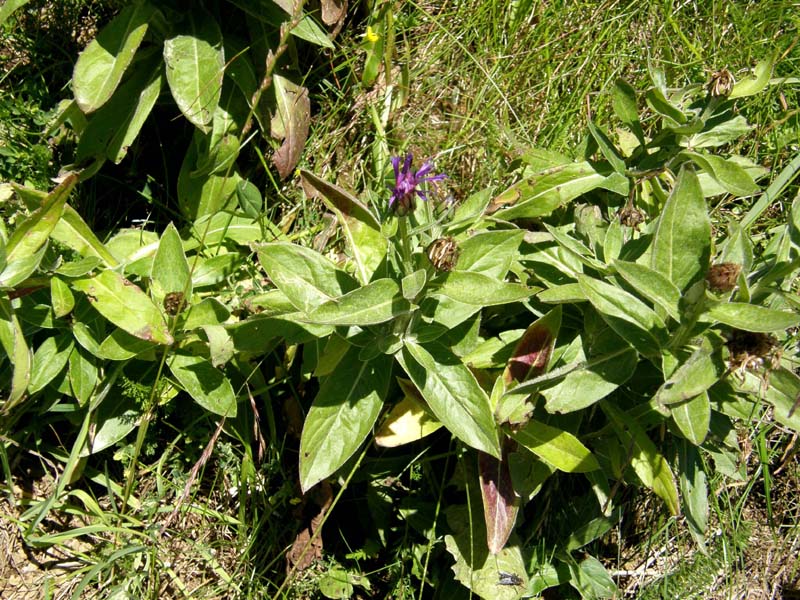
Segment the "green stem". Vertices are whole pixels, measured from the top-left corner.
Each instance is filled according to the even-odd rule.
[[[413,272],[413,265],[410,241],[410,237],[408,229],[407,217],[401,216],[400,215],[398,223],[398,234],[400,238],[400,243],[401,257],[403,265],[403,270],[405,276]]]

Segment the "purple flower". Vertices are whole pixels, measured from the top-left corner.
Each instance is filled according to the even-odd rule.
[[[391,158],[395,176],[395,183],[389,205],[398,215],[402,216],[413,210],[415,206],[415,195],[427,201],[426,193],[420,187],[422,183],[440,181],[448,176],[444,174],[429,175],[433,168],[433,164],[429,161],[424,162],[421,168],[415,172],[411,169],[413,157],[412,153],[408,153],[401,168],[401,158],[396,156]]]

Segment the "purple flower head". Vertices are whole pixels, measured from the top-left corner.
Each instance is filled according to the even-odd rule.
[[[434,182],[444,179],[448,175],[442,174],[429,175],[433,168],[433,164],[429,161],[424,162],[421,168],[415,172],[411,169],[413,158],[412,154],[408,152],[401,168],[401,158],[397,156],[391,158],[395,176],[395,183],[389,205],[398,215],[402,216],[413,210],[415,206],[415,195],[427,201],[427,196],[420,186],[426,182]]]

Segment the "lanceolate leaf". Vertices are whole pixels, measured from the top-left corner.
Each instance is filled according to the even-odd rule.
[[[758,332],[764,332],[781,331],[800,324],[800,313],[782,311],[745,303],[730,302],[728,303],[718,303],[711,306],[708,310],[708,315],[713,319],[729,326],[747,331]]]
[[[442,294],[458,302],[472,305],[487,306],[511,303],[525,299],[537,292],[541,288],[530,288],[520,284],[504,282],[483,274],[466,271],[454,271],[448,273],[441,288]]]
[[[301,489],[305,492],[341,467],[364,441],[371,430],[380,412],[390,379],[392,360],[389,355],[381,355],[368,362],[359,360],[360,349],[354,346],[342,359],[336,369],[323,383],[306,418],[302,433],[300,451],[300,477]]]
[[[6,413],[23,399],[31,377],[31,369],[32,357],[16,314],[8,297],[4,293],[0,298],[0,344],[14,367],[11,379],[11,388],[7,401],[1,405],[2,412]]]
[[[6,259],[7,263],[32,255],[43,246],[63,214],[68,196],[79,179],[76,174],[70,174],[46,197],[41,207],[36,210],[16,228],[9,238],[6,244]]]
[[[558,306],[529,326],[518,343],[504,370],[503,376],[507,388],[512,382],[522,382],[545,371],[553,351],[557,334],[561,323],[561,307]]]
[[[388,248],[388,242],[381,232],[380,225],[377,220],[360,201],[343,189],[326,181],[307,171],[301,169],[301,175],[307,186],[313,189],[316,193],[337,216],[356,266],[358,278],[363,285],[369,282],[376,270],[385,258]]]
[[[272,122],[272,136],[283,141],[281,147],[277,149],[273,155],[273,161],[281,178],[288,177],[294,170],[299,160],[308,135],[310,116],[310,102],[307,89],[294,83],[280,75],[274,74],[272,79],[277,103],[277,112]]]
[[[172,344],[173,340],[161,312],[144,292],[137,286],[113,271],[106,270],[93,277],[77,279],[72,282],[73,288],[84,293],[95,308],[112,323],[138,338],[162,344]]]
[[[755,194],[761,190],[745,169],[731,160],[727,160],[715,155],[684,151],[683,154],[687,156],[700,167],[706,171],[724,190],[733,195],[740,196],[747,196]]]
[[[652,267],[673,282],[680,290],[684,290],[704,276],[708,267],[711,246],[710,231],[710,222],[705,203],[697,176],[690,166],[684,165],[679,173],[674,187],[663,209],[654,235],[652,251]]]
[[[613,264],[622,278],[640,294],[661,308],[672,318],[679,322],[680,318],[679,303],[681,294],[677,287],[666,277],[661,273],[652,269],[648,266],[637,263],[615,260]]]
[[[164,59],[166,63],[167,80],[174,99],[184,116],[202,131],[207,132],[220,98],[223,77],[224,61],[221,31],[213,16],[199,8],[187,12],[188,26],[186,33],[166,40],[164,44]]]
[[[657,354],[659,348],[666,340],[665,325],[657,314],[632,295],[619,288],[584,275],[579,275],[579,282],[582,291],[612,329],[641,353],[646,356],[653,356]]]
[[[222,416],[235,417],[237,412],[236,395],[230,382],[221,370],[214,367],[209,360],[201,356],[180,353],[176,352],[171,355],[167,362],[171,372],[180,384],[199,405],[209,411]]]
[[[541,393],[545,400],[545,409],[551,413],[564,413],[573,412],[588,407],[609,394],[631,378],[634,372],[639,359],[636,350],[626,345],[612,352],[594,357],[579,368],[567,373],[561,381],[553,386],[542,389]]]
[[[521,430],[508,429],[509,435],[520,444],[557,469],[567,472],[588,472],[598,469],[599,465],[593,454],[573,435],[567,432],[532,419]]]
[[[519,247],[524,237],[524,230],[501,230],[476,233],[459,244],[460,253],[457,264],[456,269],[478,273],[498,279],[503,279],[517,256]]]
[[[554,167],[533,175],[511,187],[492,200],[489,211],[496,211],[495,216],[501,219],[533,218],[547,215],[560,206],[587,192],[603,185],[606,181],[607,177],[599,173],[587,162],[570,163]],[[510,205],[505,208],[499,208],[505,205]]]
[[[676,516],[679,512],[679,506],[677,490],[673,474],[665,458],[659,453],[643,428],[639,425],[637,421],[617,408],[610,402],[603,400],[600,404],[601,408],[609,418],[624,448],[630,448],[631,459],[630,464],[643,484],[651,489],[664,500],[671,513]]]
[[[120,86],[112,98],[99,110],[90,117],[88,124],[81,136],[76,153],[76,160],[80,161],[93,156],[104,157],[118,164],[124,159],[130,146],[137,137],[154,106],[161,92],[163,63],[159,56],[153,56],[137,65],[135,73]]]
[[[440,346],[432,344],[429,350],[407,339],[403,350],[396,355],[403,368],[420,391],[434,415],[446,426],[449,431],[468,445],[499,458],[500,450],[498,435],[488,397],[467,367],[455,356]]]
[[[259,260],[274,284],[281,290],[297,309],[309,313],[320,305],[355,289],[358,284],[350,275],[336,267],[332,262],[313,250],[289,243],[277,242],[257,246]]]
[[[703,443],[709,430],[711,410],[708,394],[706,391],[691,399],[671,405],[671,415],[678,428],[685,438],[695,445],[699,445]]]
[[[774,63],[774,58],[770,58],[761,61],[757,64],[752,75],[742,79],[735,84],[729,98],[733,99],[753,95],[762,91],[767,85],[771,76]]]
[[[399,285],[394,280],[386,278],[374,281],[338,298],[333,299],[324,303],[309,313],[306,322],[317,324],[342,325],[357,325],[361,326],[382,323],[410,310],[410,302],[401,296]]]
[[[125,71],[131,63],[147,31],[149,22],[156,10],[150,3],[137,3],[122,10],[81,53],[76,63],[73,75],[73,89],[78,106],[86,113],[90,113],[98,109],[110,99],[120,82]]]
[[[74,346],[72,335],[68,334],[49,337],[37,348],[33,356],[33,362],[28,390],[28,394],[33,394],[41,390],[57,376],[65,367]]]
[[[182,293],[188,299],[192,292],[190,271],[188,262],[184,253],[181,238],[175,226],[171,222],[161,237],[158,248],[153,260],[153,279],[158,285],[162,294],[174,292]]]
[[[661,386],[654,396],[655,401],[660,407],[678,403],[683,403],[705,392],[723,376],[726,368],[718,352],[704,345],[696,350],[693,354],[672,372]]]
[[[478,459],[479,478],[484,509],[484,516],[486,525],[487,543],[490,553],[497,554],[502,550],[513,530],[521,501],[514,491],[508,463],[509,446],[515,447],[514,443],[507,439],[504,444],[502,461],[483,452],[479,452]]]

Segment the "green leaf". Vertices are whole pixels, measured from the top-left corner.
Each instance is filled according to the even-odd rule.
[[[471,507],[460,505],[450,505],[446,510],[447,522],[454,534],[445,536],[446,551],[456,560],[452,568],[456,579],[478,596],[486,600],[518,600],[523,597],[527,597],[526,591],[528,579],[520,542],[515,536],[511,536],[510,543],[494,555],[489,552],[486,543],[486,534],[484,520],[479,513],[479,500],[476,496],[471,503]],[[521,581],[519,585],[500,583],[507,581],[509,577],[516,577]]]
[[[658,87],[654,87],[647,91],[645,98],[648,105],[656,112],[668,118],[672,121],[678,124],[682,124],[686,123],[687,119],[686,115],[669,101]]]
[[[708,521],[708,494],[706,474],[703,469],[698,449],[684,442],[679,447],[680,471],[679,479],[684,511],[686,521],[690,531],[700,545],[704,544],[704,535],[707,529]]]
[[[665,276],[645,265],[625,261],[615,260],[611,263],[623,279],[640,294],[661,308],[674,320],[680,321],[680,312],[679,305],[681,294],[677,287]]]
[[[126,70],[133,61],[136,53],[148,29],[148,24],[157,10],[149,3],[139,2],[122,10],[80,54],[74,68],[72,84],[77,103],[84,113],[90,113],[101,107],[110,99],[117,88]]]
[[[51,302],[54,314],[58,318],[64,317],[72,311],[75,305],[75,299],[68,285],[63,280],[58,277],[52,277],[50,281],[51,298]]]
[[[622,79],[617,79],[614,85],[612,100],[612,106],[614,111],[617,116],[636,136],[642,146],[646,144],[639,119],[636,93],[633,87],[626,81]]]
[[[455,356],[441,346],[431,345],[427,349],[407,339],[403,350],[396,355],[401,365],[419,390],[433,413],[451,433],[468,445],[498,458],[500,454],[498,434],[488,397],[467,367]]]
[[[236,189],[236,194],[239,205],[243,212],[249,217],[257,220],[264,210],[264,202],[261,193],[256,185],[247,180],[243,179],[238,182]]]
[[[61,218],[57,223],[51,234],[53,239],[71,248],[84,257],[98,257],[107,267],[114,268],[119,263],[92,231],[91,229],[74,209],[67,204]]]
[[[772,73],[775,57],[760,61],[756,66],[753,74],[735,83],[735,84],[728,98],[732,99],[754,95],[762,91],[769,83]]]
[[[272,74],[272,84],[276,98],[277,110],[273,117],[271,124],[271,131],[272,137],[281,141],[281,146],[274,151],[272,159],[280,177],[285,178],[292,174],[299,160],[308,136],[310,117],[310,101],[307,88],[296,84],[290,80],[277,74]]]
[[[108,102],[90,117],[87,125],[81,136],[76,152],[76,162],[83,162],[93,157],[107,158],[118,164],[124,159],[130,146],[136,138],[153,108],[161,90],[163,65],[160,57],[154,55],[138,64],[132,76],[123,83]]]
[[[705,345],[696,350],[679,366],[671,373],[665,373],[668,377],[655,394],[654,401],[661,407],[667,406],[678,403],[683,403],[703,393],[720,380],[726,371],[726,367],[721,359],[719,353]]]
[[[711,414],[711,409],[708,395],[705,391],[691,399],[670,405],[670,413],[676,425],[685,438],[693,444],[698,446],[702,444],[708,434]]]
[[[595,170],[589,162],[559,165],[535,174],[512,186],[493,199],[488,212],[495,212],[494,216],[500,219],[509,220],[523,218],[534,218],[548,215],[555,209],[585,193],[603,185],[608,178]]]
[[[73,394],[81,406],[85,406],[89,401],[97,383],[98,372],[92,355],[82,347],[76,345],[73,349],[69,357],[68,375],[71,389]]]
[[[542,389],[541,394],[545,400],[545,409],[551,413],[568,413],[583,409],[595,403],[608,395],[628,380],[634,373],[638,360],[638,353],[632,348],[625,346],[607,353],[594,356],[583,365],[566,373],[562,380],[555,385]]]
[[[176,352],[168,358],[167,363],[173,375],[187,393],[202,407],[211,412],[224,417],[235,417],[237,412],[237,401],[232,385],[223,372],[213,366],[209,360],[203,357]]]
[[[511,437],[541,459],[557,469],[567,472],[589,472],[600,468],[596,459],[589,449],[584,446],[575,436],[567,432],[532,419],[522,429],[516,430],[510,428],[506,431]]]
[[[74,342],[71,335],[65,334],[49,337],[37,348],[33,356],[30,381],[28,387],[28,393],[32,395],[40,391],[61,373],[66,365],[74,346]]]
[[[715,125],[709,129],[688,136],[684,136],[679,139],[679,144],[684,147],[695,149],[709,147],[718,147],[734,141],[749,133],[752,128],[743,116],[739,115]]]
[[[588,121],[587,125],[590,133],[600,150],[602,154],[616,172],[625,176],[626,168],[625,161],[617,149],[613,144],[604,131],[595,125],[592,121]]]
[[[14,288],[30,277],[38,268],[48,248],[48,244],[46,242],[37,250],[31,254],[21,256],[8,263],[0,275],[0,287],[9,288]]]
[[[106,270],[93,277],[77,279],[72,282],[73,289],[84,293],[97,311],[112,323],[138,338],[162,344],[169,345],[173,343],[173,339],[160,311],[140,288],[113,271]]]
[[[545,228],[562,249],[571,254],[581,263],[591,268],[600,272],[605,272],[605,266],[599,261],[594,258],[594,253],[581,242],[568,234],[568,231],[572,229],[572,225],[561,227],[555,227],[545,224]]]
[[[93,417],[94,432],[87,441],[87,445],[81,455],[86,456],[97,453],[112,446],[123,439],[138,426],[142,413],[142,407],[140,402],[116,390],[118,393],[112,394],[101,403]]]
[[[203,257],[197,258],[193,257],[193,264],[196,265],[192,273],[192,283],[194,289],[213,286],[223,282],[237,270],[243,264],[243,258],[237,251],[204,258]]]
[[[13,13],[27,4],[31,0],[6,0],[0,8],[0,28],[4,24]]]
[[[536,294],[536,299],[544,303],[557,304],[569,303],[570,304],[588,301],[586,297],[578,283],[566,283],[568,284],[558,285],[542,291]]]
[[[181,237],[174,225],[170,223],[162,235],[155,255],[153,259],[152,279],[160,287],[159,291],[161,296],[171,293],[183,293],[187,299],[191,296],[192,290],[191,276],[188,262],[184,253]]]
[[[352,347],[342,359],[334,372],[324,380],[307,416],[301,438],[299,467],[301,488],[304,493],[319,482],[333,473],[347,461],[368,436],[381,410],[391,376],[391,356],[381,354],[371,361],[365,362],[359,359],[360,348]]]
[[[645,486],[651,489],[664,500],[668,508],[673,515],[679,514],[679,505],[677,489],[672,472],[666,460],[657,450],[655,446],[638,422],[606,400],[601,400],[600,406],[611,422],[624,448],[630,448],[630,463],[636,474]]]
[[[584,275],[579,275],[579,282],[582,291],[604,320],[616,333],[645,356],[655,356],[666,341],[666,332],[665,325],[659,316],[635,297],[619,288]]]
[[[8,398],[2,406],[2,412],[7,414],[11,409],[22,401],[31,378],[32,356],[16,314],[6,294],[2,294],[0,298],[0,343],[14,368],[11,378],[11,386]]]
[[[245,246],[255,241],[263,240],[263,228],[251,218],[236,216],[228,212],[218,211],[213,211],[198,218],[194,223],[192,229],[193,239],[207,247],[213,248],[224,242],[230,242]],[[273,228],[268,222],[266,226],[270,239],[281,239],[286,237],[277,228]],[[200,209],[205,210],[203,206],[210,207],[203,196],[200,200]],[[188,240],[185,246],[186,251],[192,249],[192,240]],[[234,181],[233,186],[237,185],[239,181]],[[213,179],[223,179],[214,176]],[[227,193],[224,189],[222,193]]]
[[[327,301],[308,313],[307,317],[300,320],[316,324],[366,326],[386,322],[399,315],[408,313],[411,306],[408,300],[402,297],[399,285],[394,280],[386,278],[377,280],[354,290],[340,297]]]
[[[317,192],[318,197],[336,214],[346,239],[348,250],[356,264],[356,274],[362,284],[368,283],[384,260],[388,250],[388,241],[383,235],[379,222],[366,206],[344,189],[330,183],[301,168],[301,176],[305,184]]]
[[[224,59],[222,45],[222,34],[215,19],[207,12],[198,9],[187,12],[188,30],[185,34],[173,37],[164,41],[164,56],[167,79],[172,95],[184,116],[204,133],[208,131],[221,95],[222,82],[224,70]]]
[[[44,245],[63,213],[65,208],[67,199],[78,180],[78,176],[70,173],[44,200],[41,207],[37,209],[18,225],[6,243],[6,260],[9,264],[23,258],[29,257],[34,254]]]
[[[518,254],[518,249],[523,239],[525,231],[520,230],[502,230],[498,231],[479,232],[459,243],[459,256],[456,267],[457,270],[478,273],[501,280],[505,277]]]
[[[117,328],[103,340],[98,349],[97,356],[105,360],[119,361],[126,360],[142,354],[145,352],[154,350],[157,346],[152,343],[133,336],[122,329]]]
[[[601,562],[588,554],[580,563],[568,562],[571,578],[569,583],[579,591],[583,599],[591,600],[605,598],[616,598],[619,593],[619,589]]]
[[[260,262],[273,283],[280,289],[298,310],[309,313],[325,302],[338,298],[358,287],[357,282],[347,273],[339,269],[329,260],[313,250],[293,244],[281,242],[261,244],[256,248]]]
[[[684,165],[681,169],[674,187],[663,209],[654,234],[652,250],[652,267],[670,280],[681,290],[687,289],[690,285],[703,278],[708,268],[711,248],[711,228],[706,206],[697,177],[693,169]]]
[[[232,3],[251,16],[272,26],[279,27],[284,23],[289,23],[292,15],[292,4],[288,2],[276,2],[272,0],[231,0]],[[299,38],[328,49],[333,49],[334,45],[325,32],[308,14],[301,16],[296,26],[291,30],[291,34]]]
[[[733,302],[711,304],[706,313],[711,319],[732,327],[746,331],[759,332],[765,332],[780,331],[800,325],[800,314],[793,312],[782,311],[745,303]]]
[[[720,157],[708,154],[700,154],[695,152],[683,151],[683,155],[687,156],[696,164],[706,172],[726,191],[735,196],[750,196],[759,192],[760,188],[746,170],[731,160],[727,160]]]
[[[220,301],[213,297],[208,297],[197,303],[190,306],[183,315],[185,319],[179,323],[180,328],[187,331],[200,327],[219,325],[225,323],[230,316],[230,312]]]
[[[520,284],[503,282],[484,274],[465,271],[454,271],[446,274],[440,293],[458,302],[481,307],[511,303],[526,299],[537,292],[540,288],[530,288]]]

